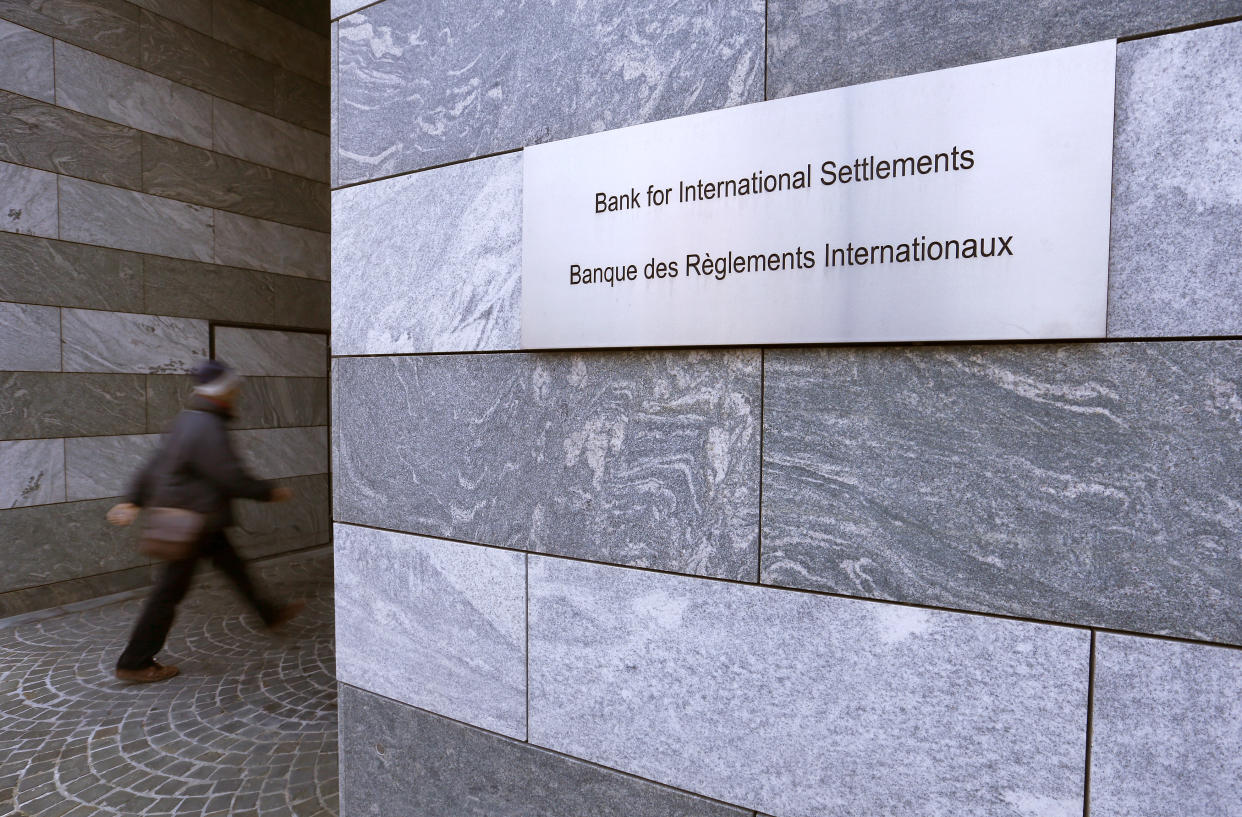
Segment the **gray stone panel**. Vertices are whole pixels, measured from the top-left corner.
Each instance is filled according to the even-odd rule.
[[[247,52],[326,86],[328,81],[328,52],[324,37],[248,0],[214,0],[213,36]]]
[[[0,88],[45,101],[54,101],[53,55],[53,45],[50,37],[0,19],[0,53],[5,56],[0,62]]]
[[[339,18],[355,11],[358,9],[370,4],[371,0],[331,0],[330,14],[333,19]]]
[[[1242,131],[1242,22],[1121,44],[1118,53],[1118,93],[1110,264],[1109,336],[1242,335],[1242,265],[1237,264],[1242,252],[1242,147],[1236,135]]]
[[[945,3],[940,0],[826,0],[812,3],[801,0],[769,0],[767,97],[775,98],[1138,34],[1242,15],[1241,0],[1045,0],[1023,3],[997,2]]]
[[[338,166],[339,162],[338,127],[338,63],[339,57],[338,40],[338,25],[334,22],[331,27],[330,42],[331,63],[330,114],[330,184],[333,188],[339,184]]]
[[[333,384],[335,519],[474,542],[696,574],[748,580],[756,579],[759,467],[760,358],[757,351],[459,355],[400,358],[335,358]]]
[[[333,347],[336,354],[362,354],[515,349],[520,346],[520,308],[522,204],[522,161],[520,153],[469,162],[336,191],[333,195]]]
[[[66,497],[66,483],[64,441],[59,439],[43,440],[25,440],[0,442],[0,509],[65,502]]]
[[[342,682],[473,725],[519,739],[526,738],[526,554],[345,525],[335,525],[337,678]]]
[[[0,0],[0,16],[18,24],[115,59],[136,62],[138,51],[139,25],[139,9],[124,0]]]
[[[327,373],[327,337],[321,334],[221,327],[216,328],[215,346],[216,356],[247,376],[325,377]]]
[[[0,147],[0,159],[28,166],[112,185],[136,189],[141,188],[141,137],[138,131],[94,117],[6,92],[0,92],[0,131],[5,135]]]
[[[129,0],[129,2],[201,32],[209,35],[211,31],[212,0]]]
[[[324,282],[183,260],[149,256],[145,259],[146,279],[146,310],[158,314],[241,322],[329,328],[329,284]]]
[[[529,568],[530,742],[641,776],[782,817],[837,815],[979,815],[1082,814],[1090,637],[1087,631],[800,593],[533,556]]]
[[[209,329],[206,321],[171,317],[66,309],[63,314],[64,370],[69,371],[92,372],[169,373],[188,372],[197,361],[207,356],[209,347]]]
[[[344,816],[371,812],[388,815],[453,815],[457,817],[705,817],[750,817],[750,812],[715,803],[449,720],[343,684],[340,689],[341,757],[341,805]]]
[[[66,177],[60,177],[61,238],[77,242],[202,261],[211,261],[213,257],[213,210],[178,201]]]
[[[97,575],[66,579],[50,584],[0,592],[0,618],[4,618],[94,599],[143,587],[152,584],[152,569],[148,566],[143,566]]]
[[[280,479],[280,484],[290,488],[294,493],[293,499],[280,503],[239,502],[235,504],[235,519],[237,526],[230,530],[230,539],[246,559],[303,549],[329,542],[331,538],[330,505],[330,480],[327,474]]]
[[[160,441],[160,434],[140,434],[136,435],[72,438],[64,441],[67,492],[69,501],[85,500],[126,495],[132,479],[154,454]]]
[[[53,238],[58,237],[57,210],[58,205],[57,178],[55,174],[14,164],[0,162],[0,231],[42,236]]]
[[[330,235],[326,233],[220,211],[215,214],[215,251],[217,263],[303,277],[327,280],[330,274],[331,252]]]
[[[0,277],[0,300],[135,312],[143,309],[142,259],[136,255],[103,248],[26,236],[0,233],[0,268],[5,272]]]
[[[329,88],[283,69],[277,69],[275,81],[275,117],[326,135],[330,133],[330,118],[329,114],[330,94]]]
[[[0,370],[13,371],[59,371],[61,367],[61,319],[60,310],[49,307],[0,302]]]
[[[143,191],[154,194],[297,226],[327,231],[332,221],[327,186],[257,164],[159,137],[143,136]]]
[[[317,426],[328,425],[328,391],[326,378],[249,377],[244,380],[241,395],[231,427],[236,429]],[[178,412],[184,407],[192,387],[191,381],[184,376],[149,375],[146,386],[147,410],[147,432],[162,432],[167,430]],[[0,412],[5,403],[0,395]],[[0,375],[0,385],[5,380]]]
[[[58,105],[142,130],[178,139],[204,147],[212,146],[211,97],[197,90],[57,40],[56,45],[56,92]]]
[[[339,21],[340,183],[349,183],[572,136],[762,100],[763,96],[765,3],[760,0],[691,0],[675,4],[650,0],[632,3],[583,2],[567,6],[546,0],[498,6],[485,15],[467,3],[388,0]]]
[[[1242,800],[1242,652],[1235,649],[1102,634],[1097,635],[1091,777],[1091,816],[1096,817],[1162,817],[1175,814],[1236,815]]]
[[[880,598],[1242,643],[1242,488],[1235,477],[1242,452],[1238,426],[1242,413],[1242,343],[1238,342],[1153,343],[793,350],[768,351],[765,387],[763,582]]]
[[[220,99],[214,99],[214,148],[218,151],[324,183],[328,182],[328,137],[262,113],[251,110]]]
[[[141,65],[146,70],[204,92],[268,113],[275,111],[275,66],[178,23],[144,10],[141,15]]]
[[[132,528],[117,528],[106,523],[105,515],[116,500],[111,499],[49,505],[0,511],[0,563],[5,567],[0,573],[0,590],[13,590],[137,567],[148,563],[134,549],[135,533]]]
[[[2,372],[0,376],[0,439],[22,439],[142,433],[146,430],[144,376],[127,374],[95,374],[48,372]]]
[[[329,9],[325,0],[251,0],[259,5],[285,17],[322,36],[327,36],[329,29]]]
[[[258,478],[271,480],[290,477],[328,473],[328,431],[326,426],[303,428],[278,428],[232,431],[233,444],[238,454]]]

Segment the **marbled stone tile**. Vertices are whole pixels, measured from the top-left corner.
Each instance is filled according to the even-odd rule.
[[[929,347],[768,351],[765,383],[763,553],[763,582],[871,597],[1242,643],[1242,487],[1233,477],[1242,458],[1242,342],[1223,342]]]
[[[213,37],[326,86],[328,81],[328,51],[324,36],[306,28],[249,0],[214,0]]]
[[[214,99],[214,147],[218,151],[323,183],[328,183],[328,137],[268,115],[251,110],[220,99]]]
[[[0,619],[81,602],[89,602],[102,597],[144,587],[152,584],[152,569],[145,565],[98,575],[69,578],[49,584],[5,591],[0,590]],[[4,558],[2,545],[0,547],[0,558]]]
[[[801,0],[769,0],[767,16],[768,36],[767,92],[770,99],[1137,34],[1147,33],[1242,14],[1240,0],[1045,0],[1016,4],[1003,0],[950,4],[935,0],[822,0],[812,3]]]
[[[339,177],[338,166],[339,162],[338,117],[338,66],[339,54],[338,43],[339,39],[338,24],[332,23],[330,37],[330,54],[331,58],[330,67],[331,74],[330,101],[330,185],[335,188],[339,183]]]
[[[109,499],[85,502],[62,503],[0,511],[0,563],[5,567],[0,573],[0,590],[12,590],[138,567],[149,563],[134,550],[135,536],[133,528],[117,528],[106,523],[105,515],[116,499]]]
[[[212,5],[211,0],[128,0],[136,5],[205,34],[211,35],[211,25]]]
[[[1080,630],[829,597],[533,556],[529,566],[530,742],[657,781],[783,817],[819,817],[824,814],[945,815],[1074,815],[1082,813],[1090,635]]]
[[[138,23],[139,9],[124,0],[0,0],[0,17],[21,25],[114,59],[132,62],[137,62],[139,29]]]
[[[290,501],[279,503],[235,502],[236,527],[230,530],[230,539],[246,559],[303,549],[328,543],[331,538],[330,503],[330,477],[326,474],[280,479],[280,484],[290,488],[295,494]]]
[[[145,381],[143,375],[43,372],[0,372],[0,439],[22,439],[142,433],[146,430]]]
[[[5,271],[0,277],[0,301],[7,301],[139,312],[143,307],[142,261],[139,256],[104,248],[0,232],[0,268]]]
[[[1097,635],[1091,772],[1091,814],[1095,817],[1161,817],[1174,814],[1235,815],[1242,801],[1242,652],[1233,649],[1106,634]]]
[[[274,115],[278,118],[325,135],[330,133],[330,119],[329,115],[330,91],[328,87],[305,78],[284,69],[277,69],[275,87],[276,91]]]
[[[323,280],[328,280],[330,273],[331,247],[329,234],[231,213],[218,212],[215,217],[215,250],[217,263]]]
[[[69,309],[64,309],[63,317],[64,370],[86,372],[173,373],[187,372],[201,359],[209,354],[209,328],[206,321],[171,317]]]
[[[213,260],[213,210],[178,201],[66,177],[60,177],[61,238],[84,243],[202,261]]]
[[[61,310],[50,307],[0,302],[0,371],[59,371],[61,367]]]
[[[146,310],[155,314],[202,318],[239,322],[302,326],[327,329],[329,322],[329,286],[327,282],[175,259],[147,257],[145,261],[146,277]]]
[[[1242,335],[1242,265],[1237,264],[1242,252],[1242,146],[1236,135],[1242,131],[1242,22],[1120,44],[1118,51],[1118,90],[1109,287],[1109,336]],[[1167,161],[1176,156],[1194,157],[1185,161]]]
[[[0,161],[0,231],[34,235],[53,238],[58,236],[57,212],[58,203],[57,176],[53,173]]]
[[[515,738],[526,739],[526,554],[339,524],[335,528],[337,679],[398,701]]]
[[[747,580],[756,579],[759,469],[760,356],[756,350],[626,353],[465,355],[335,359],[333,388],[335,519],[481,543],[687,573]]]
[[[269,480],[328,473],[329,469],[328,444],[328,430],[326,426],[301,428],[276,428],[232,431],[233,444],[239,456],[248,464],[256,477]]]
[[[307,29],[322,36],[327,36],[329,28],[329,10],[325,0],[250,0],[271,11],[290,19]]]
[[[491,7],[485,14],[467,3],[388,0],[339,21],[340,183],[353,182],[573,136],[762,100],[764,79],[764,2],[760,0],[690,0],[674,4],[652,0],[629,3],[586,2],[568,5],[545,0]]]
[[[275,111],[275,66],[183,25],[148,11],[141,12],[141,67],[148,71],[210,94],[268,113]]]
[[[162,437],[157,434],[140,434],[134,435],[71,438],[64,441],[64,453],[68,499],[72,501],[122,496],[126,494],[133,478],[154,454]]]
[[[223,327],[217,327],[215,337],[215,349],[217,357],[237,369],[240,374],[248,376],[327,377],[327,337],[321,334]]]
[[[323,426],[328,425],[328,396],[327,379],[321,378],[248,377],[243,382],[241,395],[231,427],[239,429],[256,428]],[[148,375],[146,387],[147,409],[147,432],[162,432],[168,429],[176,415],[184,407],[193,385],[185,376]],[[0,395],[0,413],[5,403]],[[0,415],[0,430],[4,418]],[[0,385],[5,381],[0,374]]]
[[[330,0],[330,15],[334,19],[344,16],[370,4],[372,0]]]
[[[341,814],[468,815],[472,817],[721,817],[751,817],[751,812],[720,804],[554,753],[466,725],[342,684],[340,690],[341,756]]]
[[[53,51],[52,38],[0,18],[0,52],[4,57],[0,62],[0,88],[38,99],[50,102],[54,100]]]
[[[178,139],[204,147],[212,146],[212,120],[211,97],[197,90],[57,40],[56,45],[56,92],[58,105],[142,130]]]
[[[336,354],[359,354],[517,349],[520,344],[520,311],[522,204],[522,161],[520,153],[479,160],[349,188],[333,192],[333,347]]]
[[[66,497],[65,451],[63,439],[41,440],[0,441],[0,509],[65,502]]]
[[[137,130],[18,95],[0,92],[0,131],[5,135],[0,144],[0,159],[44,170],[127,188],[141,188],[141,136]]]

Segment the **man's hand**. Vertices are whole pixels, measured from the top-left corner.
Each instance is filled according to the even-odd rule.
[[[278,486],[273,489],[270,501],[273,502],[284,502],[293,498],[293,491],[289,488],[285,486]]]
[[[133,523],[140,511],[140,507],[131,503],[121,503],[112,507],[108,512],[106,517],[108,522],[117,526],[127,526]]]

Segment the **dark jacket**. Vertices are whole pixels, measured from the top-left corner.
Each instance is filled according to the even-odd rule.
[[[218,528],[232,525],[231,500],[237,497],[269,502],[274,485],[270,482],[256,479],[247,474],[233,449],[225,426],[230,417],[227,408],[197,395],[179,415],[154,456],[134,479],[128,497],[130,502],[138,506],[183,508],[209,515],[209,527]]]

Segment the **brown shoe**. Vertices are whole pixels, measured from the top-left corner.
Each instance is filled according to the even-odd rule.
[[[298,616],[305,608],[306,602],[302,600],[298,600],[285,605],[278,611],[274,619],[267,625],[268,631],[279,631],[289,622]]]
[[[135,683],[152,683],[167,680],[179,674],[179,669],[175,666],[164,666],[154,662],[152,665],[139,670],[117,669],[115,675],[120,680]]]

